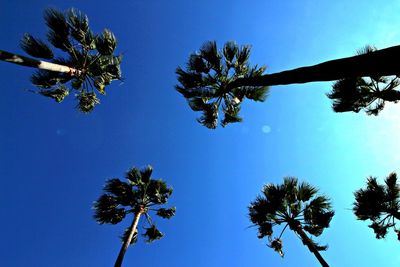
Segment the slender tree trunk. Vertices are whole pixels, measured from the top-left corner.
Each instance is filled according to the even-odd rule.
[[[250,78],[239,78],[227,86],[227,89],[243,86],[268,86],[325,81],[332,81],[352,77],[382,76],[399,75],[400,73],[400,66],[399,62],[400,58],[400,46],[394,46],[373,52],[361,55],[333,60],[324,62],[316,65],[298,68],[273,74],[267,74],[262,76]]]
[[[0,50],[0,60],[24,66],[29,67],[37,68],[45,70],[57,72],[68,73],[71,75],[78,75],[82,72],[80,71],[75,69],[67,66],[48,62],[35,59],[15,54]]]
[[[317,249],[305,233],[301,227],[302,226],[300,226],[295,229],[295,230],[298,235],[299,235],[303,242],[315,256],[323,267],[329,267],[329,266],[325,260],[323,258]]]
[[[133,222],[132,223],[129,229],[129,234],[126,240],[124,240],[124,242],[120,250],[119,254],[115,263],[114,267],[121,267],[124,256],[130,244],[134,234],[136,231],[139,220],[142,213],[142,211],[139,211],[135,213]]]

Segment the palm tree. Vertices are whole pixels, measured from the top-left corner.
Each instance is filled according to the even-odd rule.
[[[373,229],[377,239],[384,238],[387,234],[389,228],[393,227],[395,232],[397,233],[398,240],[400,241],[400,229],[396,229],[396,224],[397,220],[400,220],[400,185],[397,181],[397,177],[396,173],[390,173],[385,180],[385,184],[379,184],[376,177],[369,177],[367,180],[367,185],[365,189],[360,189],[354,193],[355,199],[353,210],[358,220],[370,220],[373,222],[368,226]]]
[[[291,177],[285,177],[283,183],[279,185],[268,184],[263,187],[262,191],[262,195],[258,196],[249,206],[249,217],[254,226],[258,226],[258,238],[262,238],[267,237],[269,242],[268,246],[275,250],[283,257],[284,255],[282,248],[282,236],[287,227],[295,233],[315,256],[322,266],[329,266],[318,251],[327,250],[327,246],[321,246],[307,236],[306,232],[313,236],[317,236],[321,235],[325,228],[328,228],[331,220],[334,215],[334,211],[332,210],[330,201],[327,197],[322,195],[316,196],[318,189],[305,182],[298,184],[297,178]],[[272,238],[274,227],[278,226],[283,226],[279,236]]]
[[[257,101],[265,101],[268,91],[268,86],[325,81],[338,81],[334,86],[332,91],[328,96],[334,100],[333,109],[337,112],[366,110],[368,114],[377,114],[383,107],[384,101],[397,102],[400,98],[400,92],[393,89],[399,84],[397,77],[399,71],[397,59],[400,55],[400,45],[380,50],[370,47],[365,48],[356,56],[328,61],[312,66],[303,67],[272,74],[263,74],[265,67],[250,67],[248,61],[250,53],[250,46],[239,47],[233,42],[227,42],[221,51],[217,49],[215,41],[205,43],[199,51],[190,55],[186,70],[178,66],[176,73],[180,84],[176,86],[177,91],[186,98],[191,108],[195,111],[203,111],[203,116],[197,120],[208,128],[216,128],[218,123],[218,114],[221,109],[225,116],[221,123],[224,127],[227,123],[239,122],[243,120],[238,116],[242,101],[246,98]],[[370,81],[363,80],[362,77],[370,77]],[[396,76],[390,79],[384,78],[384,76]],[[375,102],[375,107],[369,107]]]
[[[250,79],[256,77],[260,77],[267,67],[259,66],[250,67],[248,61],[250,54],[250,46],[239,46],[233,42],[226,42],[221,52],[217,50],[216,42],[206,42],[201,48],[199,53],[194,53],[190,55],[186,71],[179,66],[176,71],[180,85],[176,85],[176,89],[186,98],[191,109],[195,111],[202,111],[203,115],[197,121],[207,127],[213,129],[217,127],[219,110],[222,110],[224,117],[221,123],[223,127],[230,123],[239,122],[243,120],[239,116],[240,106],[241,102],[246,98],[256,101],[264,101],[268,92],[268,86],[261,85],[251,86],[227,87],[231,84],[241,78]]]
[[[398,76],[387,77],[380,75],[377,75],[366,78],[360,77],[352,77],[341,79],[333,84],[331,92],[326,95],[333,100],[333,110],[336,112],[345,112],[349,111],[358,112],[361,110],[365,110],[368,115],[378,115],[383,109],[386,101],[397,103],[400,98],[400,92],[394,89],[400,84]],[[367,55],[377,51],[376,47],[370,46],[366,46],[365,48],[358,51],[356,55]]]
[[[157,216],[168,219],[175,215],[176,207],[166,209],[160,206],[167,203],[168,199],[172,193],[172,188],[167,186],[165,182],[161,180],[155,180],[151,178],[152,168],[150,165],[141,170],[137,168],[133,168],[128,171],[126,175],[127,182],[123,182],[118,179],[112,179],[107,181],[104,187],[105,192],[93,205],[95,212],[94,217],[99,224],[116,224],[122,221],[128,214],[133,213],[133,218],[132,222],[121,237],[123,243],[114,266],[118,267],[122,265],[123,258],[129,245],[136,243],[138,236],[138,229],[139,221],[142,215],[145,217],[149,227],[145,228],[144,236],[147,237],[147,243],[163,238],[163,234],[156,227],[149,214],[150,211],[154,211]]]
[[[115,80],[121,80],[121,73],[120,66],[122,57],[114,55],[117,41],[113,33],[106,29],[100,34],[96,35],[90,30],[88,17],[76,9],[69,9],[66,13],[50,8],[45,11],[44,18],[49,29],[47,36],[48,41],[55,47],[66,53],[64,57],[55,54],[48,44],[26,33],[21,41],[21,48],[34,59],[0,50],[0,60],[38,69],[31,77],[31,82],[39,88],[38,93],[44,96],[52,98],[57,102],[62,102],[67,95],[72,91],[76,92],[78,102],[77,109],[85,113],[92,111],[95,105],[100,103],[95,92],[105,95],[105,87]],[[42,61],[41,59],[49,60],[50,62]]]

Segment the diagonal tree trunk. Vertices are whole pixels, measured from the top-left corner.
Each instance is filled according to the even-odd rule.
[[[139,221],[141,215],[143,211],[141,210],[137,212],[135,212],[134,219],[130,227],[129,228],[129,232],[128,236],[124,242],[120,250],[119,254],[115,263],[114,267],[121,267],[124,256],[132,240],[133,236],[136,231]]]
[[[329,267],[329,266],[325,260],[323,258],[317,249],[306,234],[305,233],[301,227],[301,225],[294,230],[300,237],[303,242],[315,256],[323,267]]]
[[[48,62],[35,59],[15,54],[0,50],[0,60],[20,65],[24,66],[29,67],[37,68],[50,71],[66,73],[69,73],[71,76],[78,75],[82,72],[81,71],[67,66]]]
[[[250,78],[240,78],[227,85],[227,89],[243,86],[268,86],[325,81],[332,81],[352,77],[381,76],[400,75],[400,65],[399,61],[400,57],[400,45],[387,48],[361,55],[333,60],[324,62],[316,65],[303,67],[272,74],[267,74],[262,76]]]

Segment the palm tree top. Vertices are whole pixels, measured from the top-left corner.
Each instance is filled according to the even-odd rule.
[[[386,76],[376,75],[369,77],[351,77],[338,80],[333,84],[331,92],[326,95],[333,100],[332,107],[335,112],[346,112],[350,111],[358,113],[359,111],[364,110],[369,115],[377,115],[384,109],[385,101],[396,102],[400,100],[400,92],[396,90],[400,82],[398,76]],[[367,46],[357,51],[357,55],[365,55],[373,53],[377,51],[377,48],[373,46]]]
[[[150,215],[151,211],[161,218],[169,219],[175,215],[176,207],[166,208],[162,206],[167,202],[173,191],[162,179],[151,179],[152,167],[149,165],[143,169],[135,168],[131,168],[126,174],[127,181],[124,182],[116,178],[107,181],[103,189],[105,193],[94,203],[93,207],[95,212],[94,217],[99,224],[116,224],[120,222],[129,214],[135,214],[140,213],[145,215],[147,222],[149,226],[143,234],[147,238],[147,242],[151,242],[155,240],[160,239],[163,235],[157,228]],[[126,230],[121,238],[124,241],[128,232]],[[132,241],[133,244],[137,239],[137,234]]]
[[[268,91],[268,86],[242,86],[234,88],[229,88],[228,85],[240,78],[245,78],[261,76],[266,69],[265,66],[258,67],[257,65],[252,67],[249,64],[250,46],[246,45],[239,47],[234,41],[226,42],[222,49],[219,50],[215,41],[210,41],[203,44],[200,51],[192,53],[189,58],[186,69],[179,67],[176,70],[179,83],[175,89],[186,98],[191,109],[195,111],[200,111],[204,114],[197,121],[208,128],[215,129],[218,124],[219,113],[222,112],[224,116],[219,122],[223,127],[230,123],[240,122],[242,119],[239,115],[241,102],[246,98],[256,101],[265,101]]]
[[[105,87],[110,84],[113,80],[121,80],[121,72],[120,67],[122,56],[113,54],[117,45],[117,41],[113,33],[106,28],[101,34],[94,34],[89,27],[89,21],[88,16],[73,8],[63,12],[50,8],[45,10],[44,17],[46,24],[49,29],[47,35],[48,41],[56,48],[65,53],[64,57],[57,54],[43,41],[29,34],[25,34],[21,41],[21,48],[32,57],[46,59],[53,63],[70,67],[71,71],[67,73],[45,70],[41,69],[32,75],[31,80],[33,84],[39,88],[38,93],[44,96],[52,98],[57,102],[62,102],[69,93],[73,91],[78,102],[77,109],[85,113],[91,112],[100,101],[97,97],[97,93],[104,95],[106,94]]]
[[[334,215],[334,211],[331,208],[330,200],[325,195],[317,195],[318,190],[314,187],[306,182],[299,183],[296,177],[285,177],[283,183],[278,185],[268,184],[263,187],[262,192],[249,206],[249,217],[254,226],[258,226],[258,238],[262,238],[267,237],[269,241],[268,245],[276,251],[282,256],[284,255],[282,248],[282,236],[287,227],[299,234],[299,230],[303,229],[311,235],[318,236],[322,234],[325,228],[328,228],[331,220]],[[279,235],[273,238],[274,231],[273,230],[277,226],[283,227]],[[313,246],[318,250],[325,250],[327,246],[321,246],[311,240]]]
[[[356,216],[360,220],[369,220],[373,222],[368,226],[373,229],[377,239],[383,238],[387,235],[389,228],[393,227],[400,242],[400,229],[396,229],[396,223],[400,218],[400,185],[397,181],[397,174],[393,172],[386,177],[384,184],[379,184],[376,177],[368,177],[366,188],[360,189],[354,193],[355,199],[353,210]]]

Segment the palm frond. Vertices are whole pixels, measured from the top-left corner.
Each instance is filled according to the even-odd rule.
[[[167,186],[167,185],[163,180],[159,179],[157,180],[150,180],[150,181],[147,188],[147,194],[149,199],[151,203],[158,204],[165,204],[172,193],[173,192],[172,188]]]
[[[103,190],[111,195],[115,198],[119,205],[126,206],[135,206],[135,205],[137,201],[135,193],[133,190],[132,186],[127,183],[123,182],[118,179],[111,179],[107,181],[106,182],[106,183]]]
[[[116,224],[120,222],[125,218],[126,214],[125,210],[122,208],[118,208],[119,204],[115,198],[109,195],[105,194],[104,194],[100,196],[100,198],[94,203],[93,207],[95,211],[94,217],[96,221],[100,224],[105,224],[107,223],[112,224]]]
[[[200,50],[200,54],[205,61],[210,65],[212,69],[218,73],[220,73],[222,69],[221,68],[221,61],[220,63],[221,58],[220,54],[217,48],[217,45],[215,41],[209,41],[204,43]]]
[[[157,229],[155,225],[153,225],[148,228],[145,228],[146,230],[143,236],[147,237],[147,238],[146,242],[149,243],[153,242],[153,241],[161,239],[164,235]]]
[[[275,251],[282,257],[284,257],[284,253],[282,249],[283,247],[283,243],[281,239],[280,238],[276,238],[272,240],[271,240],[269,244],[267,246],[271,248]]]
[[[261,239],[267,236],[268,237],[270,237],[273,233],[272,223],[268,222],[263,222],[259,225],[258,230],[259,232],[258,237],[260,239]]]
[[[313,247],[314,247],[319,251],[326,251],[328,249],[328,245],[321,245],[316,242],[312,239],[310,239],[310,241]]]
[[[201,97],[194,97],[189,99],[188,98],[188,103],[190,107],[193,111],[201,111],[205,109],[206,107],[207,102],[205,98]]]
[[[71,44],[69,38],[70,28],[64,14],[58,10],[51,8],[45,10],[44,16],[46,23],[49,28],[49,31],[47,36],[49,41],[53,46],[67,52],[71,48]]]
[[[187,69],[194,72],[195,73],[201,73],[201,72],[205,73],[209,73],[210,69],[211,69],[211,65],[206,62],[203,58],[202,56],[197,53],[194,53],[189,56],[189,60],[187,65]]]
[[[60,83],[65,83],[71,79],[71,77],[69,77],[65,74],[63,73],[55,72],[44,70],[38,70],[32,74],[31,79],[30,79],[32,83],[33,84],[38,87],[48,89]]]
[[[297,185],[298,181],[296,177],[284,177],[283,185],[282,189],[285,194],[284,199],[286,205],[289,205],[296,202],[297,200],[297,196],[298,192],[297,189]]]
[[[20,45],[23,50],[31,56],[46,59],[51,59],[55,56],[49,46],[47,46],[44,42],[39,39],[34,38],[33,36],[27,33],[25,33],[21,41]]]
[[[262,191],[266,200],[268,201],[268,209],[270,213],[274,213],[278,211],[283,211],[287,208],[284,205],[285,191],[284,191],[282,186],[278,185],[268,184],[263,187]]]
[[[237,55],[239,49],[237,44],[233,41],[229,41],[225,43],[223,49],[223,54],[225,58],[227,65],[232,65],[236,55]]]
[[[107,29],[105,29],[102,34],[96,37],[95,41],[98,52],[102,55],[111,55],[113,54],[117,44],[117,41],[115,36],[112,32]]]
[[[240,117],[239,118],[240,106],[238,105],[231,105],[228,107],[224,107],[223,110],[224,114],[224,118],[221,122],[221,126],[224,127],[230,123],[242,122],[240,121],[244,120]]]
[[[106,86],[106,82],[104,78],[102,77],[104,76],[97,76],[94,81],[94,86],[100,94],[105,95],[106,95],[105,86]]]
[[[258,196],[255,201],[251,202],[250,206],[248,208],[249,212],[249,216],[252,223],[259,226],[265,223],[271,223],[271,222],[273,218],[274,212],[271,212],[269,208],[269,201],[268,201],[264,198],[260,196]]]
[[[362,93],[361,90],[360,84],[365,82],[360,78],[349,78],[347,79],[343,79],[338,81],[333,84],[331,92],[327,94],[328,98],[332,99],[333,101],[332,107],[335,112],[345,112],[349,111],[358,112],[369,104],[372,99],[372,94],[364,90]]]
[[[203,114],[200,118],[197,119],[198,122],[210,129],[214,129],[217,127],[218,123],[218,104],[214,102],[215,103],[208,104],[208,103],[204,105]]]
[[[95,105],[100,104],[100,100],[99,100],[94,92],[89,93],[81,92],[77,97],[78,101],[78,105],[77,106],[78,110],[84,113],[88,113],[92,111],[94,109]]]
[[[142,181],[146,184],[148,184],[150,181],[153,169],[151,165],[147,165],[146,167],[140,170],[141,178]]]
[[[132,168],[126,173],[126,177],[134,186],[138,185],[142,183],[142,178],[140,170],[137,168]]]
[[[58,103],[62,102],[63,101],[65,97],[69,95],[69,92],[65,85],[59,84],[58,86],[54,87],[51,89],[43,89],[38,92],[40,94],[46,97],[52,98],[53,99]]]
[[[318,191],[315,187],[310,184],[306,182],[302,182],[298,187],[298,199],[301,201],[305,202],[311,199]]]
[[[165,219],[169,219],[173,217],[175,215],[176,211],[176,207],[173,207],[168,209],[162,208],[158,209],[156,214],[161,217]]]
[[[238,67],[243,66],[241,67],[246,66],[246,63],[249,59],[251,48],[252,47],[248,45],[245,45],[241,46],[237,54],[236,66]],[[239,72],[241,72],[240,70]]]
[[[380,239],[385,238],[388,232],[388,229],[394,225],[390,224],[382,224],[375,222],[374,222],[367,227],[369,227],[373,230],[377,239]]]
[[[200,73],[191,72],[187,72],[182,69],[179,66],[176,70],[176,74],[178,75],[178,81],[186,88],[193,88],[200,87],[203,85],[203,81],[202,76]]]
[[[95,47],[95,39],[92,32],[90,31],[89,26],[89,20],[87,16],[78,10],[77,10],[73,8],[69,10],[68,9],[67,16],[68,20],[71,30],[71,36],[78,42],[88,49],[94,49]]]
[[[393,172],[388,175],[388,176],[385,180],[386,190],[385,188],[387,198],[389,202],[393,202],[393,207],[396,203],[396,201],[398,202],[397,205],[400,205],[400,203],[397,201],[400,200],[400,184],[397,183],[397,174]]]
[[[245,97],[251,100],[259,102],[264,102],[268,96],[269,91],[269,87],[267,86],[262,87],[258,86],[252,87],[254,86],[244,86],[246,87],[241,87],[240,89]]]

